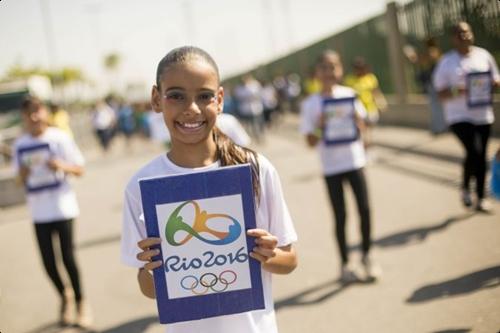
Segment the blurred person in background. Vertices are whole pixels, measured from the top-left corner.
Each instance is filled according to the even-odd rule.
[[[307,78],[304,81],[304,89],[303,89],[307,97],[308,96],[312,94],[319,93],[321,90],[321,84],[317,77],[315,69],[314,68],[309,71]]]
[[[95,133],[98,139],[98,141],[103,151],[106,152],[109,150],[110,146],[114,133],[117,120],[115,111],[104,101],[99,101],[93,106],[92,113],[92,125]]]
[[[264,108],[263,112],[265,125],[269,128],[275,122],[277,117],[278,99],[278,95],[273,83],[269,81],[265,83],[262,89],[262,101]]]
[[[299,102],[300,96],[302,91],[301,80],[300,76],[296,73],[291,73],[286,76],[287,86],[287,96],[289,107],[289,111],[295,113],[299,113]]]
[[[444,115],[442,107],[439,101],[437,93],[432,83],[432,74],[438,62],[442,55],[442,53],[435,38],[431,37],[425,40],[424,50],[417,56],[416,62],[418,69],[417,80],[421,85],[428,98],[431,113],[430,130],[433,135],[437,135],[446,131],[447,127],[444,119]]]
[[[49,114],[47,108],[38,98],[28,97],[23,103],[21,109],[25,133],[15,141],[13,165],[27,191],[27,202],[30,209],[40,253],[45,270],[56,289],[61,299],[59,318],[59,323],[64,326],[74,324],[87,328],[92,324],[92,318],[89,306],[84,297],[81,285],[79,270],[74,253],[73,231],[74,219],[80,214],[76,196],[68,181],[68,176],[81,176],[84,171],[84,158],[73,140],[66,132],[54,127],[49,127]],[[59,241],[63,265],[69,277],[71,284],[71,288],[65,286],[58,271],[56,261],[58,261],[54,248],[54,239]],[[75,301],[76,303],[76,320],[75,317]]]
[[[345,85],[354,89],[366,110],[367,114],[366,125],[366,139],[367,149],[372,143],[372,131],[379,121],[380,113],[387,109],[387,102],[383,94],[380,89],[378,80],[374,73],[370,71],[369,65],[368,65],[363,57],[356,57],[353,62],[352,65],[353,72],[347,75],[344,80]]]
[[[486,50],[474,45],[474,35],[469,24],[465,22],[459,22],[450,29],[452,43],[454,48],[443,56],[439,62],[433,74],[433,84],[443,105],[445,113],[445,119],[451,130],[461,143],[465,151],[465,158],[463,164],[463,170],[461,192],[461,201],[466,208],[474,206],[478,212],[488,212],[492,209],[485,199],[485,178],[487,170],[487,146],[490,135],[491,125],[494,121],[493,106],[493,89],[500,86],[500,75],[498,67],[492,55]],[[471,178],[475,179],[476,186],[475,190],[476,196],[474,203],[470,187]]]
[[[133,110],[131,105],[123,101],[119,104],[117,116],[118,115],[117,123],[118,125],[118,131],[124,135],[126,140],[126,146],[130,148],[130,140],[136,128],[136,124]]]
[[[74,136],[70,126],[70,118],[68,112],[62,108],[59,104],[55,103],[50,103],[49,106],[50,110],[49,125],[56,127],[66,132],[72,139]]]
[[[236,98],[233,95],[233,89],[229,84],[225,84],[223,85],[224,91],[224,100],[223,113],[232,115],[237,116],[238,112],[238,107]]]
[[[217,118],[216,123],[217,128],[219,129],[235,143],[240,146],[248,148],[251,142],[251,138],[246,131],[237,118],[231,114],[222,112]]]
[[[341,258],[340,281],[346,283],[357,281],[358,277],[355,268],[350,264],[346,236],[346,221],[347,215],[344,194],[344,183],[349,182],[356,200],[360,222],[360,227],[362,239],[362,258],[361,262],[366,280],[372,281],[380,277],[381,269],[374,261],[370,254],[371,244],[371,214],[368,191],[364,170],[366,159],[363,141],[364,123],[366,116],[366,111],[363,105],[359,100],[355,91],[351,88],[339,85],[343,72],[343,67],[338,53],[331,50],[325,50],[317,61],[317,72],[322,88],[321,92],[307,97],[302,104],[300,126],[300,131],[304,134],[308,146],[317,147],[320,155],[324,177],[335,218],[335,235]]]
[[[259,81],[254,78],[251,74],[248,74],[243,77],[241,84],[235,87],[234,96],[236,98],[238,107],[238,115],[252,137],[257,142],[262,142],[264,138],[264,118],[263,113],[264,107],[262,101],[262,87]]]

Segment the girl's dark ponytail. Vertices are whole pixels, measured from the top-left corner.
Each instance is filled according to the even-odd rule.
[[[235,165],[249,163],[251,167],[252,175],[253,190],[256,199],[256,203],[258,203],[260,199],[260,185],[259,164],[257,156],[257,153],[250,149],[237,145],[219,129],[215,126],[213,130],[215,143],[217,148],[217,153],[221,166]]]

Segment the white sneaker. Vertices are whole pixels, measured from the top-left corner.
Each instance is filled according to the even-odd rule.
[[[77,305],[77,316],[76,325],[82,328],[90,328],[90,327],[93,323],[93,318],[91,309],[89,305],[85,300],[81,300]]]
[[[358,276],[356,275],[355,271],[346,264],[343,264],[341,267],[340,281],[343,283],[351,283],[359,280]]]
[[[490,202],[488,200],[484,199],[479,199],[476,205],[476,211],[486,213],[491,213],[492,211],[492,206]]]
[[[68,326],[73,324],[74,320],[75,302],[72,290],[66,289],[65,288],[61,302],[60,313],[60,317],[59,322],[61,326]]]
[[[366,279],[369,280],[376,280],[380,278],[382,274],[382,270],[381,267],[368,256],[366,256],[362,258],[362,265],[365,272]]]

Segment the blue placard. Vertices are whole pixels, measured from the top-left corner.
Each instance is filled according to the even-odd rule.
[[[39,144],[18,148],[17,152],[18,162],[19,166],[26,166],[31,170],[26,181],[25,185],[27,192],[38,192],[44,190],[56,188],[60,186],[62,176],[48,167],[47,163],[53,156],[53,154],[48,143]]]
[[[466,74],[466,92],[467,106],[470,108],[485,106],[489,106],[493,105],[493,84],[492,75],[491,71],[487,71],[483,72],[474,72]]]
[[[222,167],[210,171],[139,180],[147,233],[148,237],[161,237],[160,255],[153,260],[161,260],[164,264],[153,272],[160,323],[171,323],[245,312],[265,308],[262,286],[261,265],[257,260],[249,257],[248,253],[255,245],[255,238],[246,236],[246,230],[255,228],[255,211],[251,169],[249,164],[236,166]]]
[[[346,98],[329,98],[323,100],[322,111],[325,116],[325,124],[323,130],[323,140],[325,145],[330,145],[341,144],[356,141],[359,137],[359,131],[356,124],[355,117],[355,97],[348,97]]]

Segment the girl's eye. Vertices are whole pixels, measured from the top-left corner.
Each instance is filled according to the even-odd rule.
[[[202,101],[208,102],[212,100],[215,96],[215,94],[211,93],[204,93],[199,95],[199,99]]]
[[[167,100],[171,100],[178,101],[184,100],[184,95],[180,93],[172,92],[173,93],[169,93],[165,96]]]

